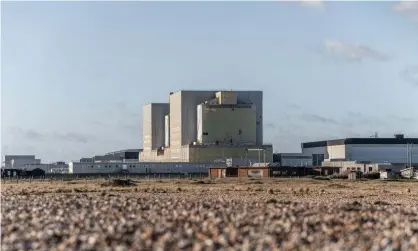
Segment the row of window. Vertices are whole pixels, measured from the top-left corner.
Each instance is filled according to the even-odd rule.
[[[90,168],[102,168],[100,167],[108,168],[117,167],[115,168],[123,167],[123,165],[114,165],[116,166],[108,165],[83,165],[80,167],[85,168],[85,167]],[[126,167],[133,168],[137,168],[150,167],[150,165],[126,165]]]
[[[147,168],[152,167],[156,167],[156,164],[129,164],[131,165],[126,165],[126,167],[133,168],[142,168],[146,167]],[[81,165],[82,168],[100,168],[102,167],[107,168],[111,168],[114,166],[110,165]],[[171,166],[177,168],[181,168],[184,166],[182,165],[176,165],[178,164]],[[125,165],[119,165],[117,164],[113,167],[120,168],[118,167],[122,167]],[[196,167],[205,167],[205,165],[196,165]],[[171,167],[166,167],[169,168]],[[210,167],[212,167],[211,165]]]
[[[354,171],[358,170],[356,171],[361,171],[361,168],[359,167],[355,168],[355,167],[350,168],[349,166],[347,169],[348,170],[352,169],[350,170]],[[369,167],[369,172],[372,172],[373,171],[373,167]]]

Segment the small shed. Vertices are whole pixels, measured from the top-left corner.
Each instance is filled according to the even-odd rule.
[[[269,168],[267,167],[244,167],[242,168],[238,168],[238,177],[259,178],[268,178],[269,176]]]
[[[380,171],[380,179],[392,179],[396,178],[396,174],[393,172],[389,170],[384,170],[386,171]]]
[[[362,172],[358,171],[352,171],[348,173],[348,179],[350,180],[354,180],[362,178],[363,174],[362,176]]]
[[[209,178],[213,179],[220,178],[236,177],[243,178],[264,178],[269,177],[269,173],[270,171],[268,167],[219,167],[215,168],[209,168]]]

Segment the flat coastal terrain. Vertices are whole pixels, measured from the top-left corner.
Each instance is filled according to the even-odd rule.
[[[296,179],[275,179],[247,180],[229,179],[212,181],[206,180],[140,180],[126,187],[103,179],[70,181],[6,181],[2,181],[1,192],[1,250],[192,250],[388,250],[418,250],[418,182],[406,181],[363,181]]]

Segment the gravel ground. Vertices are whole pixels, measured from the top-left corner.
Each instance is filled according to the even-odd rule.
[[[54,186],[45,184],[3,185],[1,200],[1,250],[190,250],[386,250],[418,250],[418,183],[403,184],[344,182],[316,181],[311,183],[294,180],[275,183],[256,182],[241,184],[210,184],[171,182],[158,184],[149,182],[128,188],[104,188],[97,184],[87,186],[59,184]]]

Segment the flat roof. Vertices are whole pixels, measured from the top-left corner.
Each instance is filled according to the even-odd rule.
[[[123,150],[119,150],[111,152],[106,153],[105,155],[116,154],[128,152],[141,152],[144,150],[142,149],[125,149]]]
[[[154,106],[152,105],[158,106],[169,105],[169,103],[167,102],[156,102],[158,103],[154,102],[150,102],[152,103],[147,103],[142,106],[150,106],[148,105]]]
[[[302,143],[302,148],[309,148],[320,147],[340,145],[347,145],[356,144],[360,145],[373,144],[390,145],[397,144],[406,144],[410,143],[414,144],[418,144],[418,138],[347,138],[343,139],[338,139],[332,140],[318,141]]]
[[[204,89],[206,90],[198,89],[186,89],[184,90],[180,90],[169,92],[173,94],[175,93],[182,92],[217,92],[264,92],[261,90],[250,90],[232,89],[234,90],[228,89],[229,90],[223,89]]]

